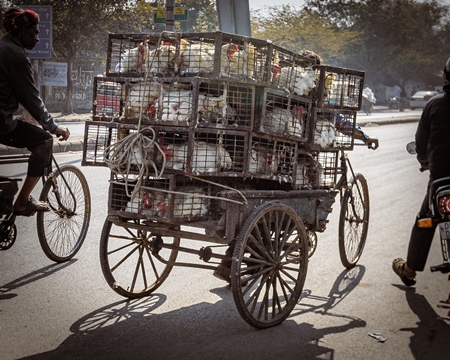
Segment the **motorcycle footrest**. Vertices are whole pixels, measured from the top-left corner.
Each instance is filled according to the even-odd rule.
[[[444,263],[439,265],[433,266],[430,267],[431,272],[441,271],[439,272],[443,273],[450,273],[450,263],[446,262]]]

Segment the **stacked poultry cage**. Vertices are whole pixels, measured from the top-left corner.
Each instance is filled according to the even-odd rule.
[[[338,152],[342,149],[352,150],[356,113],[360,108],[364,76],[363,72],[321,65],[316,55],[308,51],[292,52],[267,41],[219,32],[209,33],[176,33],[166,32],[155,34],[109,34],[106,76],[94,78],[93,120],[86,123],[83,165],[109,166],[112,171],[110,193],[112,213],[167,222],[199,221],[221,216],[220,198],[229,191],[257,190],[330,189],[334,186],[338,169]]]

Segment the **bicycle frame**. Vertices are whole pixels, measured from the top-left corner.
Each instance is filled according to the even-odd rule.
[[[55,208],[50,204],[49,204],[54,212],[59,212],[62,210],[68,217],[72,216],[76,214],[75,209],[77,208],[76,199],[71,188],[67,182],[63,174],[60,170],[60,168],[53,155],[52,156],[52,161],[60,175],[61,178],[65,184],[70,193],[71,198],[72,197],[74,205],[73,208],[75,210],[70,210],[66,207],[62,203],[58,185],[53,171],[47,176],[42,176],[42,181],[43,185],[49,178],[51,181],[53,191],[59,207],[59,210]]]

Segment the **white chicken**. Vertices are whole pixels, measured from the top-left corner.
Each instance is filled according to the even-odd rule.
[[[238,45],[232,43],[228,43],[223,45],[221,49],[221,70],[220,72],[222,76],[243,77],[249,78],[253,78],[256,62],[257,55],[256,48],[252,43],[247,43],[244,49],[240,50]]]
[[[158,216],[164,216],[166,212],[166,196],[164,192],[145,189],[140,189],[139,196],[133,197],[135,198],[129,201],[124,211],[134,213],[138,213],[148,218]]]
[[[207,203],[207,199],[199,195],[204,195],[204,191],[201,187],[189,186],[185,186],[178,189],[177,188],[177,192],[181,192],[184,194],[175,193],[174,202],[173,217],[191,218],[205,216],[208,211]]]
[[[333,146],[336,140],[336,131],[334,126],[331,122],[327,120],[322,118],[318,118],[316,122],[315,130],[314,135],[314,144],[318,145],[323,148]]]
[[[220,145],[198,141],[194,143],[192,161],[192,173],[209,173],[229,170],[232,166],[232,160],[230,154]],[[182,144],[174,144],[162,145],[161,147],[166,159],[166,169],[181,170],[186,170],[187,166],[188,146],[187,142]],[[162,163],[162,158],[160,157],[158,163]]]
[[[181,170],[185,170],[187,165],[188,143],[183,143],[181,144],[176,144],[160,145],[165,157],[165,169]],[[157,162],[162,165],[163,161],[162,155],[158,152],[157,158]]]
[[[233,117],[233,109],[227,105],[226,99],[227,97],[227,91],[225,90],[223,94],[218,97],[207,94],[199,94],[198,115],[199,119],[206,122],[223,122],[221,121],[230,117]]]
[[[155,109],[158,115],[161,108],[161,121],[187,122],[193,119],[199,119],[206,122],[212,121],[219,122],[223,119],[226,119],[233,116],[233,112],[226,102],[226,91],[222,95],[217,97],[207,94],[199,94],[197,110],[197,114],[193,118],[193,92],[189,90],[168,90],[170,91],[165,91],[160,101],[155,103]]]
[[[149,52],[149,60],[150,73],[155,74],[169,75],[174,72],[176,65],[176,60],[177,50],[175,46],[170,44],[161,44],[159,47]]]
[[[226,171],[232,168],[233,163],[230,154],[221,145],[198,141],[194,143],[194,148],[192,164],[192,173],[207,173],[218,172],[222,170]]]
[[[264,115],[262,124],[263,130],[270,133],[274,133],[286,135],[290,135],[301,136],[302,132],[302,128],[303,118],[306,113],[306,109],[302,106],[295,106],[292,111],[284,108],[275,107],[270,110],[266,110]]]
[[[146,84],[139,82],[130,86],[126,100],[125,106],[127,114],[127,117],[133,118],[137,118],[139,116],[141,107],[142,105],[142,114],[151,118],[155,118],[156,112],[155,103],[160,95],[160,84],[152,82]]]
[[[170,90],[164,92],[160,101],[156,103],[156,112],[159,114],[161,111],[161,121],[167,121],[182,122],[189,121],[192,111],[192,91],[186,90]]]
[[[214,69],[214,46],[210,44],[204,42],[196,43],[189,43],[186,39],[181,39],[180,44],[180,75],[206,73],[211,73]]]
[[[256,143],[252,145],[251,154],[249,158],[249,173],[253,174],[257,174],[272,175],[277,171],[279,163],[279,159],[272,149],[260,146]]]
[[[121,57],[119,62],[116,66],[116,70],[121,73],[134,72],[140,72],[145,70],[146,61],[148,60],[149,52],[148,43],[141,42],[138,47],[133,48],[125,50]]]
[[[298,67],[283,67],[278,75],[274,78],[273,83],[278,86],[285,88],[295,93],[300,96],[307,96],[311,90],[315,88],[318,75],[315,70],[310,67],[305,68],[296,66]]]

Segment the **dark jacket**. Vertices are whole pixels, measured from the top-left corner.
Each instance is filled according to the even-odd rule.
[[[434,179],[450,176],[450,84],[446,84],[443,88],[444,92],[435,96],[426,104],[419,122],[415,137],[417,149],[418,158],[422,165],[429,168],[431,176]]]
[[[50,132],[54,132],[57,126],[53,119],[47,110],[34,83],[31,64],[26,51],[18,40],[10,33],[8,33],[0,39],[0,135],[8,133],[15,128],[18,120],[13,120],[13,114],[19,109],[19,103],[30,113],[32,117],[40,123],[42,127]]]

